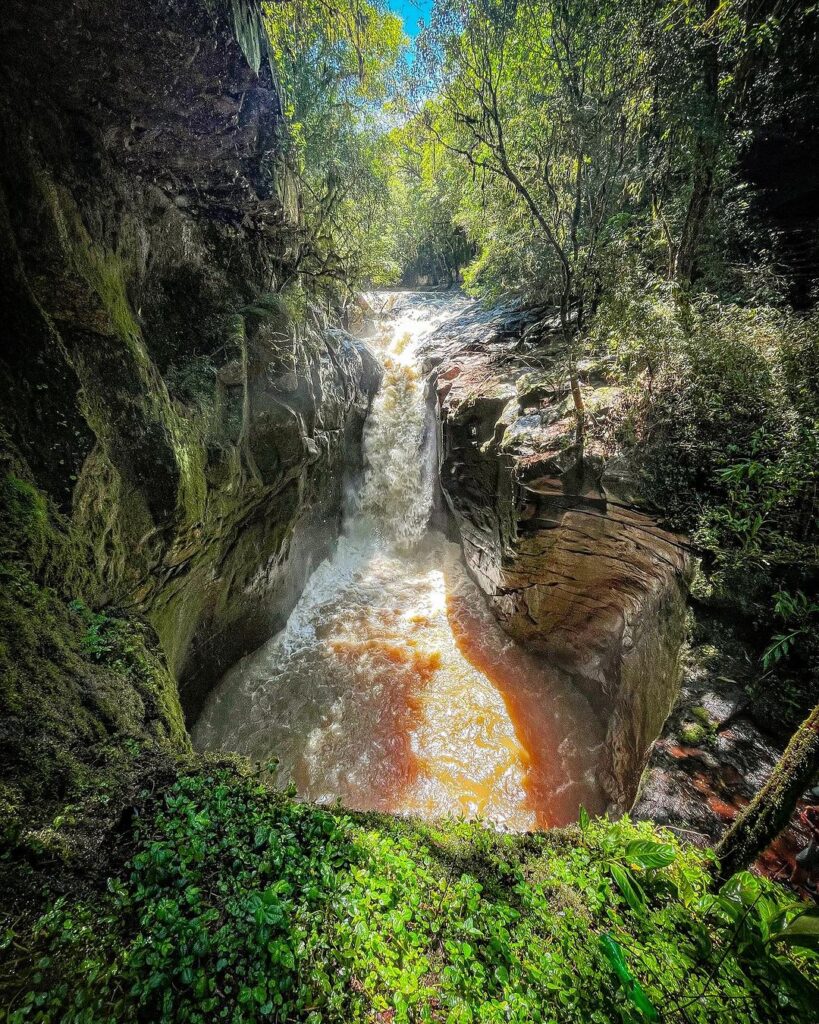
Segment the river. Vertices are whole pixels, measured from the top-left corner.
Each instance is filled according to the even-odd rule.
[[[459,547],[430,525],[437,479],[435,436],[416,359],[418,346],[433,329],[462,308],[463,299],[426,293],[402,293],[391,298],[392,309],[370,341],[384,365],[384,376],[364,430],[364,476],[348,496],[343,529],[334,556],[317,567],[283,630],[228,671],[211,696],[192,733],[196,748],[241,752],[257,760],[277,757],[280,784],[293,783],[303,799],[430,818],[447,815],[481,817],[500,828],[519,831],[576,821],[580,804],[597,813],[606,805],[595,776],[603,741],[598,719],[582,695],[540,659],[524,652],[497,625],[480,590],[467,574]]]

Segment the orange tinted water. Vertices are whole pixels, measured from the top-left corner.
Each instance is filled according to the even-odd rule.
[[[594,812],[605,806],[595,776],[602,740],[600,725],[585,699],[543,662],[520,649],[501,630],[464,567],[458,547],[427,527],[434,483],[422,387],[412,361],[412,332],[393,331],[383,339],[386,377],[372,411],[365,441],[368,469],[334,558],[318,568],[283,632],[231,670],[215,691],[193,733],[197,746],[240,751],[258,759],[277,756],[282,783],[292,780],[303,798],[319,801],[341,800],[347,807],[433,816],[449,814],[486,817],[502,828],[521,830],[574,821],[581,803]]]
[[[327,563],[312,582],[315,601],[280,636],[232,669],[213,696],[194,734],[199,746],[243,751],[256,759],[278,756],[282,781],[293,779],[301,796],[329,803],[338,798],[348,807],[435,816],[448,814],[486,817],[508,829],[521,830],[574,821],[581,803],[594,812],[604,806],[594,775],[602,737],[596,718],[584,698],[540,661],[518,648],[500,629],[462,565],[459,549],[432,531],[410,552],[363,552],[343,540],[335,565]],[[344,558],[348,568],[336,571]]]

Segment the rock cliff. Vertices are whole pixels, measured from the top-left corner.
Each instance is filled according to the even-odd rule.
[[[592,431],[582,461],[574,444],[574,419],[559,332],[546,311],[485,313],[476,307],[439,331],[429,344],[426,357],[440,422],[440,467],[443,492],[454,518],[468,564],[506,632],[568,673],[593,702],[608,730],[603,781],[615,808],[630,807],[646,757],[674,702],[679,682],[679,652],[684,637],[685,599],[689,561],[682,539],[661,528],[640,501],[636,479],[622,460],[605,456]],[[594,365],[582,367],[587,410],[591,424],[604,419],[614,394]]]
[[[302,292],[283,289],[299,244],[302,217],[297,183],[287,161],[280,97],[255,0],[74,0],[10,0],[0,26],[0,301],[4,333],[0,369],[5,524],[18,535],[37,521],[37,543],[72,554],[57,571],[29,545],[6,553],[21,557],[34,587],[49,586],[77,656],[95,659],[93,614],[143,616],[154,626],[189,718],[224,667],[268,637],[290,611],[310,570],[327,552],[338,530],[344,465],[355,460],[363,421],[380,371],[365,347],[331,325]],[[49,701],[47,640],[32,638],[29,674],[3,690],[3,729],[25,773],[25,736],[54,734],[35,714]],[[79,697],[67,714],[78,737],[87,724],[96,739],[136,729],[147,711],[136,707],[127,727],[99,710],[94,671],[78,670]],[[163,677],[165,733],[182,738],[176,694]],[[20,594],[8,591],[12,607],[2,622],[17,629],[18,654],[27,642],[13,611]],[[133,704],[127,677],[118,698],[124,707]],[[34,679],[39,649],[43,679]]]

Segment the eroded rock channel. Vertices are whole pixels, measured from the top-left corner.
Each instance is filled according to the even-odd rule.
[[[317,567],[283,630],[229,671],[211,695],[193,731],[195,745],[278,759],[280,783],[292,782],[305,798],[402,813],[480,815],[503,827],[521,830],[575,821],[581,803],[591,812],[630,807],[648,751],[674,700],[682,638],[687,559],[680,540],[660,529],[629,493],[627,472],[586,454],[581,473],[565,440],[569,419],[563,399],[543,385],[546,369],[526,357],[526,330],[537,324],[537,314],[488,314],[455,294],[396,293],[377,298],[384,311],[369,340],[385,369],[364,430],[364,472],[349,475],[343,533],[334,555]]]

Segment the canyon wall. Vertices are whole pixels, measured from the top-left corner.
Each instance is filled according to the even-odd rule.
[[[59,704],[67,748],[133,733],[158,716],[160,730],[184,748],[177,693],[161,667],[161,702],[146,677],[139,695],[127,671],[102,684],[96,673],[107,623],[146,620],[154,627],[189,720],[221,671],[283,623],[313,566],[329,551],[338,531],[344,466],[356,460],[362,426],[380,370],[365,347],[328,323],[305,295],[280,287],[289,276],[303,227],[297,181],[287,161],[281,99],[255,0],[73,0],[11,0],[0,24],[0,293],[4,338],[0,360],[5,563],[50,603],[76,662],[77,694],[64,701],[49,655],[50,619],[42,619],[44,634],[30,637],[22,625],[37,616],[12,586],[5,591],[10,681],[3,691],[3,737],[22,776],[39,743],[49,745],[57,727],[41,717]],[[135,643],[144,658],[152,642],[141,626]]]
[[[636,476],[624,462],[603,450],[596,427],[617,395],[591,363],[581,367],[590,431],[582,460],[574,442],[575,418],[565,383],[565,357],[557,326],[545,311],[487,313],[476,308],[442,328],[429,343],[425,359],[440,420],[440,477],[469,566],[505,631],[529,649],[541,653],[589,696],[608,731],[601,779],[615,809],[630,808],[647,755],[672,706],[678,690],[689,560],[682,539],[661,528],[640,500]]]

